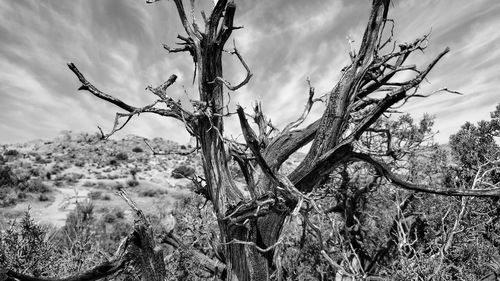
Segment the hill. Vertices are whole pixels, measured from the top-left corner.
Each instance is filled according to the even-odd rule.
[[[173,170],[178,167],[188,167],[199,173],[201,172],[200,161],[196,153],[188,153],[193,149],[168,140],[157,138],[150,140],[130,135],[120,140],[100,140],[98,134],[78,133],[67,131],[54,139],[47,141],[38,140],[19,144],[3,145],[0,155],[0,225],[5,225],[7,221],[20,217],[28,208],[36,221],[60,226],[64,225],[67,216],[75,207],[77,202],[91,204],[97,216],[103,216],[113,210],[122,210],[126,216],[131,214],[125,203],[114,194],[118,188],[124,188],[146,213],[158,213],[159,208],[168,213],[173,207],[176,201],[188,195],[191,181],[178,176],[172,177]]]

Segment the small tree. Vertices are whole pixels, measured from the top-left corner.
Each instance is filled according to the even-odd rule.
[[[342,76],[325,99],[326,108],[321,117],[307,126],[301,127],[314,103],[320,100],[314,97],[314,88],[310,86],[306,109],[297,120],[277,131],[257,104],[251,117],[258,127],[257,133],[249,124],[248,115],[241,106],[236,111],[245,141],[244,145],[224,137],[224,118],[232,114],[227,111],[224,90],[235,91],[247,84],[253,74],[236,46],[228,53],[236,56],[246,70],[246,78],[235,86],[224,78],[222,59],[226,42],[237,27],[233,25],[236,8],[234,0],[218,0],[209,15],[203,14],[203,22],[199,25],[194,15],[194,0],[190,1],[193,18],[189,20],[182,0],[173,0],[186,35],[178,35],[180,47],[163,46],[170,53],[187,52],[194,58],[200,100],[192,101],[193,110],[189,110],[167,95],[167,90],[175,81],[177,76],[173,75],[160,86],[146,88],[158,98],[154,103],[143,107],[133,106],[96,88],[72,62],[68,66],[82,84],[79,90],[85,90],[97,97],[121,108],[126,113],[117,113],[113,129],[109,134],[101,134],[105,139],[122,128],[135,115],[150,113],[173,118],[183,122],[188,132],[197,138],[205,176],[193,180],[202,194],[211,201],[218,225],[220,250],[215,260],[201,253],[193,253],[206,270],[227,280],[269,280],[273,274],[278,281],[282,278],[281,259],[283,231],[292,217],[301,216],[307,223],[309,214],[323,214],[325,206],[317,203],[318,198],[325,198],[330,190],[342,188],[342,179],[332,188],[327,188],[330,176],[344,179],[349,177],[350,170],[341,168],[356,163],[362,166],[367,175],[375,173],[374,182],[385,179],[394,186],[409,190],[449,196],[500,196],[500,188],[452,189],[407,182],[384,162],[384,157],[393,155],[390,129],[375,127],[381,116],[391,112],[391,108],[421,94],[417,93],[420,84],[449,49],[445,49],[426,66],[422,68],[405,64],[411,53],[427,48],[427,35],[410,43],[391,47],[392,35],[383,39],[384,30],[394,26],[387,18],[390,0],[373,0],[370,14],[359,50],[350,52],[351,63],[342,69]],[[125,246],[107,267],[87,271],[87,280],[92,280],[117,272],[130,259],[142,280],[162,280],[166,273],[161,252],[157,251],[156,244],[147,220],[129,199],[123,195],[141,218],[135,226],[135,234],[128,237]],[[290,174],[283,174],[280,167],[292,154],[309,143],[311,147],[302,162]],[[319,243],[317,254],[342,276],[357,277],[329,256],[318,232]],[[363,138],[377,130],[383,135],[384,154],[374,153],[363,146]],[[231,158],[237,163],[244,177],[243,190],[231,175],[228,162]],[[175,247],[183,246],[170,232],[161,240]],[[415,74],[410,80],[393,81],[402,72]],[[360,190],[379,186],[367,184],[355,186]],[[20,275],[9,275],[22,280]],[[315,230],[314,223],[308,225]],[[120,124],[122,117],[127,121]]]

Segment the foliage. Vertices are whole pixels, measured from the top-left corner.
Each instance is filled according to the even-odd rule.
[[[133,152],[138,153],[142,153],[143,151],[144,150],[140,147],[134,147],[132,150]]]
[[[154,189],[152,188],[148,188],[150,189],[145,189],[138,192],[139,196],[146,197],[158,197],[165,194],[169,194],[167,190],[158,188]]]
[[[14,149],[11,149],[4,152],[5,157],[6,156],[15,156],[19,155],[19,151],[18,151]]]
[[[133,179],[129,179],[129,181],[128,179],[126,183],[127,185],[127,186],[131,187],[135,187],[139,185],[139,182],[137,180]]]
[[[210,210],[210,206],[205,202],[201,196],[193,195],[177,202],[175,208],[172,213],[176,223],[174,229],[168,230],[177,233],[182,233],[181,239],[184,244],[189,246],[185,248],[172,249],[166,257],[167,263],[168,280],[213,280],[213,276],[206,273],[203,269],[203,265],[193,257],[191,250],[195,250],[204,254],[213,259],[219,259],[216,252],[222,249],[214,249],[219,236],[218,231],[213,212]]]
[[[182,165],[177,167],[172,171],[171,175],[172,177],[177,179],[180,178],[185,178],[193,176],[195,172],[194,168],[184,165]]]
[[[124,161],[128,160],[128,155],[124,152],[119,152],[115,157],[116,160],[120,161]]]
[[[25,272],[34,276],[38,277],[50,275],[58,271],[60,264],[56,262],[58,254],[56,246],[47,240],[47,230],[35,224],[27,210],[19,223],[13,221],[7,229],[3,230],[0,234],[0,268],[7,268],[21,272]]]

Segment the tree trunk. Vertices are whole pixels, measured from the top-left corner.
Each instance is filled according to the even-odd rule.
[[[278,240],[287,214],[276,209],[276,212],[272,212],[265,216],[252,220],[244,226],[230,223],[226,224],[226,232],[227,236],[224,240],[229,241],[227,249],[227,265],[229,269],[228,280],[248,281],[269,280],[270,276],[274,269],[273,263],[274,251],[274,246]],[[230,242],[235,240],[251,242],[255,245],[233,243]]]

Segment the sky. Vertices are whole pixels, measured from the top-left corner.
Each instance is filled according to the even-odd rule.
[[[80,84],[65,64],[72,61],[96,87],[133,105],[143,106],[153,102],[155,97],[144,90],[147,85],[158,86],[173,73],[178,76],[177,82],[167,91],[170,96],[188,106],[188,100],[197,98],[197,91],[192,82],[194,65],[187,53],[168,54],[160,44],[175,45],[177,35],[183,33],[173,2],[165,0],[152,4],[137,0],[79,0],[65,1],[43,0],[0,0],[0,143],[14,143],[37,139],[52,139],[64,130],[96,132],[98,125],[108,132],[112,127],[115,113],[121,110],[83,91],[76,91]],[[309,78],[319,95],[330,91],[338,80],[340,71],[348,63],[349,37],[359,45],[370,8],[370,0],[236,0],[237,10],[234,25],[245,27],[232,33],[238,49],[255,75],[247,86],[230,94],[231,105],[240,104],[249,111],[255,101],[261,101],[265,114],[280,128],[300,115],[307,99]],[[410,62],[424,66],[449,45],[451,51],[432,71],[421,87],[421,94],[431,93],[444,87],[461,92],[461,96],[442,92],[425,99],[415,99],[399,109],[419,119],[426,112],[435,116],[436,141],[443,143],[467,121],[475,122],[488,118],[500,99],[500,0],[394,0],[388,17],[395,20],[395,38],[397,42],[409,42],[430,32],[429,44],[424,53],[417,54]],[[132,134],[150,138],[162,137],[184,143],[190,139],[179,121],[158,116],[144,114],[134,118],[116,137]],[[227,55],[224,59],[225,78],[237,84],[246,74],[236,58]],[[237,137],[240,132],[235,121],[228,121],[227,133]],[[311,122],[321,116],[322,106],[315,106],[309,118]],[[212,0],[197,0],[202,9],[210,9]]]

